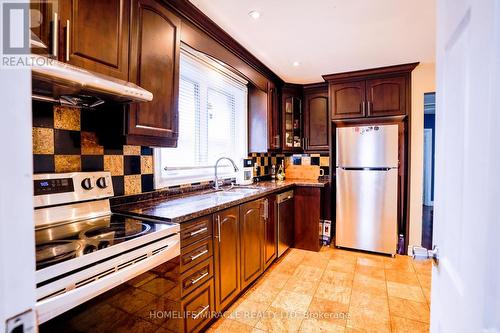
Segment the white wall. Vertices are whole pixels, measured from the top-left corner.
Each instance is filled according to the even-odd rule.
[[[421,63],[416,67],[412,73],[412,94],[411,117],[411,123],[410,180],[410,202],[409,209],[410,221],[409,246],[417,245],[421,246],[422,228],[423,180],[423,144],[424,122],[424,93],[430,92],[434,92],[436,88],[435,79],[435,63]],[[439,111],[437,106],[437,113]]]

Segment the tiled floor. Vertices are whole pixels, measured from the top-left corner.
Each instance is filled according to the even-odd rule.
[[[388,257],[328,248],[318,253],[294,249],[267,271],[261,279],[234,304],[230,307],[224,318],[219,320],[210,328],[208,332],[235,332],[239,333],[252,332],[372,332],[376,333],[393,332],[407,332],[416,333],[429,331],[429,305],[431,265],[430,261],[415,262],[406,256]]]

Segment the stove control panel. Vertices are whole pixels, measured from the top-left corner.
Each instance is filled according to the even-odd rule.
[[[38,174],[34,175],[34,195],[35,207],[42,207],[62,204],[101,199],[110,197],[114,195],[112,185],[111,173],[107,172],[76,172],[72,173],[48,174]]]

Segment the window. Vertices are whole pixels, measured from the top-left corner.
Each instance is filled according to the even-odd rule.
[[[155,188],[203,181],[212,180],[214,173],[213,167],[218,158],[223,156],[232,158],[236,163],[247,156],[247,82],[208,57],[191,50],[182,49],[180,60],[179,108],[179,136],[177,148],[161,148],[155,149]],[[222,178],[235,178],[234,170],[227,161],[221,161],[218,172]]]

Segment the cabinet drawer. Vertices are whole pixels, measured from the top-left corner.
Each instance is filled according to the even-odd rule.
[[[182,224],[181,225],[181,230],[180,234],[181,240],[181,247],[184,247],[188,245],[203,239],[211,235],[212,235],[212,216],[210,215]]]
[[[183,274],[182,273],[181,280],[181,296],[184,297],[201,285],[205,282],[213,277],[213,262],[211,257],[205,261],[197,265]]]
[[[185,299],[182,306],[184,322],[184,332],[188,333],[199,332],[210,320],[212,311],[214,311],[214,286],[213,279],[211,279]]]
[[[213,251],[212,238],[207,238],[198,242],[197,242],[185,247],[181,249],[180,264],[180,271],[183,272],[187,270],[209,258],[213,255]]]

